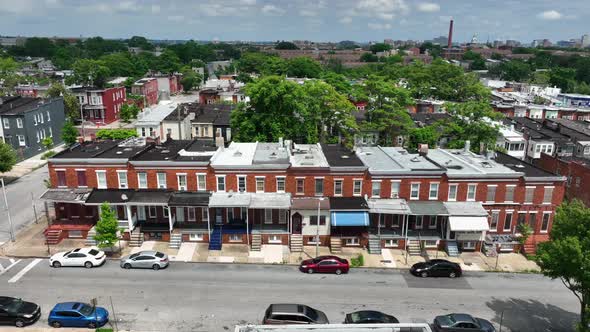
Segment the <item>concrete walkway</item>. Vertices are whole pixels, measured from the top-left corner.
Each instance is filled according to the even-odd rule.
[[[43,155],[48,151],[43,151],[43,152],[30,158],[24,160],[15,164],[11,171],[3,173],[0,173],[0,177],[8,177],[19,178],[47,164],[47,160],[42,159]],[[53,148],[52,150],[57,153],[65,149],[65,145],[63,144]]]

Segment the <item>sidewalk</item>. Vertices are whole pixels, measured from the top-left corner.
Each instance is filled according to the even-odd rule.
[[[253,264],[278,264],[299,265],[302,260],[316,257],[316,246],[304,246],[303,252],[290,252],[289,247],[284,245],[262,245],[261,251],[250,251],[246,244],[223,244],[221,251],[208,251],[208,243],[183,242],[179,249],[170,248],[168,242],[150,241],[144,241],[141,247],[129,247],[127,241],[120,241],[115,247],[121,246],[121,253],[111,255],[112,260],[143,250],[156,250],[168,254],[171,261],[178,262],[240,263]],[[539,272],[539,267],[532,261],[527,260],[523,255],[513,253],[507,254],[500,254],[499,258],[485,256],[478,252],[466,252],[457,257],[450,257],[443,251],[428,251],[428,258],[433,259],[446,259],[459,263],[464,271],[532,272]],[[16,242],[8,242],[0,247],[0,256],[17,257],[49,257],[48,251],[43,232],[48,225],[43,217],[39,224],[33,224],[18,234]],[[337,255],[350,261],[362,254],[364,262],[362,267],[375,268],[387,268],[408,269],[414,264],[425,261],[425,257],[406,255],[405,251],[398,249],[382,249],[381,255],[371,254],[361,248],[350,248],[344,247]],[[49,246],[50,254],[85,246],[85,239],[64,239],[57,245]],[[328,247],[319,247],[319,255],[332,255]]]
[[[23,176],[33,171],[34,170],[44,166],[47,164],[47,160],[40,159],[48,151],[44,151],[44,152],[22,161],[15,164],[12,170],[4,173],[0,173],[0,177],[7,177],[18,178]],[[63,144],[53,148],[52,150],[57,153],[65,149],[65,145]]]

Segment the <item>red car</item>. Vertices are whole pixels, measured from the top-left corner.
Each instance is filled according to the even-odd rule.
[[[313,259],[306,260],[302,261],[300,267],[300,271],[305,272],[311,274],[316,272],[321,273],[334,273],[339,275],[342,273],[348,273],[349,269],[349,262],[345,259],[340,258],[336,256],[320,256]]]

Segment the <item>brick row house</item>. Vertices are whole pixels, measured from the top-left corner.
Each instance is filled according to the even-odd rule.
[[[158,80],[155,78],[141,78],[132,85],[131,90],[132,94],[142,96],[143,98],[143,103],[144,107],[149,107],[158,103],[158,99],[159,95],[158,90]]]
[[[120,112],[123,105],[127,103],[126,92],[125,87],[98,88],[90,87],[80,87],[78,88],[72,88],[71,91],[77,98],[82,108],[83,120],[94,122],[94,123],[100,125],[112,123],[120,118]]]
[[[412,252],[432,247],[444,249],[453,254],[463,250],[520,251],[517,224],[526,223],[534,230],[523,249],[531,253],[538,242],[547,240],[556,208],[563,200],[565,178],[548,173],[522,161],[504,154],[482,156],[470,152],[468,146],[463,150],[422,149],[418,155],[396,147],[362,147],[352,152],[339,145],[313,144],[295,144],[287,140],[276,143],[232,143],[225,147],[222,142],[169,140],[157,145],[140,138],[121,142],[87,142],[67,149],[49,160],[49,171],[52,187],[42,197],[49,202],[52,227],[66,237],[70,228],[78,237],[81,224],[87,233],[98,219],[98,205],[106,201],[116,210],[120,226],[125,229],[125,237],[141,241],[146,239],[170,241],[171,245],[184,241],[208,242],[210,249],[215,250],[227,243],[248,244],[254,251],[264,244],[283,244],[295,251],[306,245],[320,244],[338,252],[342,246],[367,247],[371,253],[379,253],[382,247],[406,249]]]

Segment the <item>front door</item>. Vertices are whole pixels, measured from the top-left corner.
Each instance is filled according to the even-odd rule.
[[[295,213],[292,217],[292,230],[293,234],[301,234],[302,228],[302,217],[299,213]]]
[[[184,208],[182,207],[177,207],[176,210],[176,221],[179,222],[184,222]]]
[[[222,224],[223,224],[223,209],[221,208],[216,208],[215,219],[215,223],[219,225]]]
[[[138,221],[145,221],[146,219],[146,213],[145,206],[138,206],[137,209],[137,217]]]

